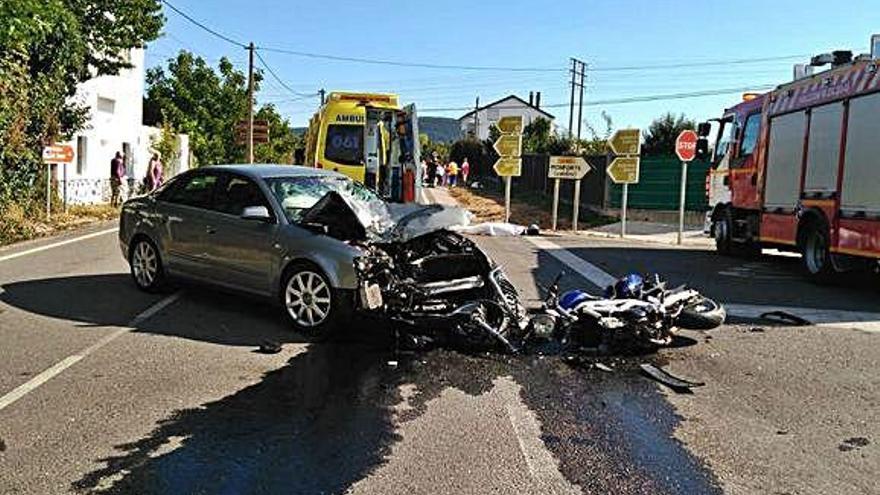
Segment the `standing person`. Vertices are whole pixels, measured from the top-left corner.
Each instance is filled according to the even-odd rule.
[[[441,160],[437,160],[436,162],[434,178],[434,186],[437,187],[444,184],[444,179],[445,169],[442,164]]]
[[[449,178],[449,184],[451,188],[456,186],[458,171],[458,164],[454,161],[450,161],[449,166],[448,174]]]
[[[152,157],[148,164],[147,175],[145,179],[148,193],[161,186],[164,181],[163,170],[163,165],[158,153],[153,153]]]
[[[123,152],[117,151],[114,158],[111,161],[110,179],[111,191],[111,206],[116,207],[120,205],[120,191],[123,179],[125,178],[126,173],[126,169]]]
[[[469,162],[467,157],[465,157],[461,166],[462,185],[466,187],[468,183],[468,179],[470,168]]]

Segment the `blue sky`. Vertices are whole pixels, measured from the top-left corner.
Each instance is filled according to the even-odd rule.
[[[332,61],[265,51],[262,56],[288,86],[297,92],[310,93],[321,89],[378,90],[399,93],[403,102],[416,102],[421,115],[460,116],[465,111],[444,109],[472,106],[477,95],[484,104],[513,92],[527,99],[529,91],[542,91],[542,104],[565,106],[546,108],[564,128],[568,123],[568,57],[578,57],[588,64],[584,119],[600,128],[599,112],[606,111],[618,127],[643,127],[660,114],[671,111],[699,119],[714,117],[741,98],[739,93],[684,99],[622,104],[589,104],[622,98],[778,84],[791,78],[791,67],[799,58],[751,63],[656,69],[644,68],[653,65],[712,62],[821,53],[834,49],[867,50],[871,33],[880,33],[880,2],[873,0],[812,1],[711,1],[703,2],[631,0],[582,2],[565,0],[537,1],[380,1],[170,0],[172,4],[216,30],[241,41],[311,53],[431,64],[558,69],[554,71],[526,72],[446,70]],[[165,35],[147,48],[147,66],[158,65],[184,47],[214,62],[224,55],[246,69],[247,52],[207,34],[167,8]],[[298,98],[268,76],[260,100],[274,103],[296,126],[304,126],[318,104],[317,98]],[[613,70],[636,65],[639,70]]]

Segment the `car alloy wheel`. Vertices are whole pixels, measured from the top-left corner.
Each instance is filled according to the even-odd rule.
[[[290,277],[285,289],[285,302],[286,310],[297,325],[306,328],[313,328],[323,323],[329,316],[331,309],[331,289],[322,276],[312,271],[304,270],[296,273]]]
[[[143,288],[148,288],[153,287],[159,275],[159,260],[158,255],[154,247],[148,241],[142,240],[136,244],[133,252],[131,265],[134,277],[138,285]]]

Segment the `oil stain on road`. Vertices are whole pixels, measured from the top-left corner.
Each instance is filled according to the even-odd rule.
[[[653,383],[638,376],[636,360],[619,359],[612,374],[573,367],[556,357],[525,357],[473,356],[443,350],[401,358],[398,367],[387,366],[388,352],[374,346],[314,344],[283,367],[266,374],[260,382],[202,407],[181,411],[162,421],[149,437],[117,447],[122,454],[101,460],[106,466],[85,476],[72,487],[81,492],[157,494],[189,493],[341,493],[385,462],[393,444],[400,439],[394,424],[418,418],[445,389],[453,387],[475,397],[491,391],[498,377],[510,376],[522,386],[521,399],[540,419],[544,444],[558,459],[563,476],[589,493],[721,493],[714,476],[671,435],[678,419]],[[393,411],[402,400],[400,389],[403,384],[417,387],[418,393],[407,399],[409,407],[402,414]]]

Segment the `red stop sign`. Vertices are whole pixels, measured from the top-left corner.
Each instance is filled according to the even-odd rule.
[[[675,148],[675,152],[681,161],[688,162],[693,160],[696,155],[696,145],[698,138],[697,134],[692,130],[683,130],[676,139]]]

